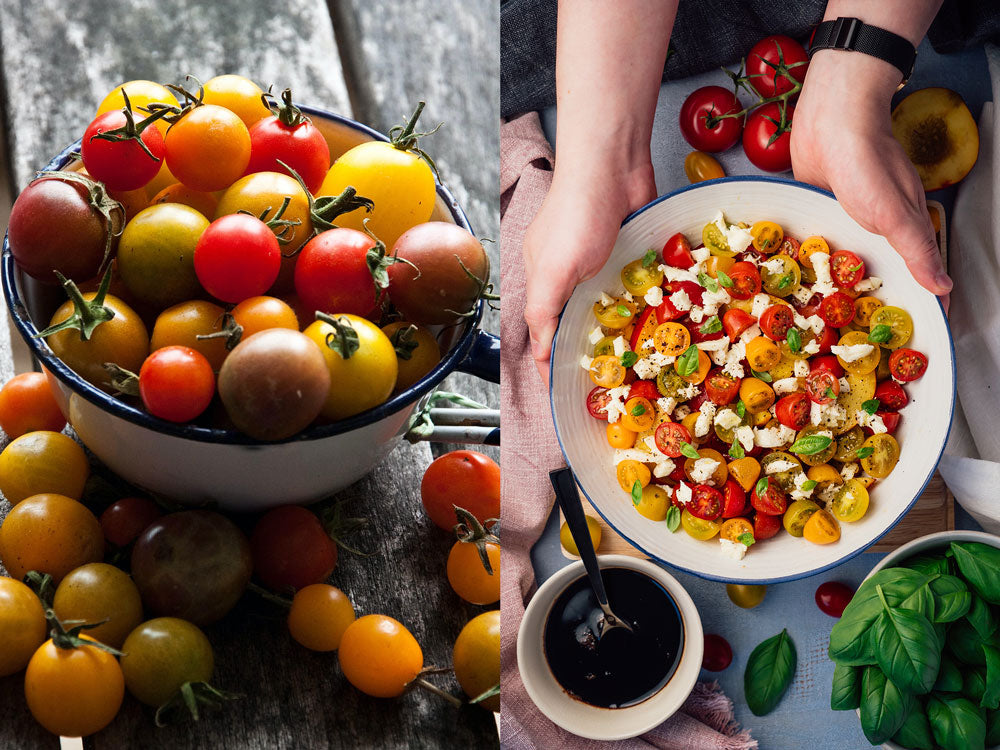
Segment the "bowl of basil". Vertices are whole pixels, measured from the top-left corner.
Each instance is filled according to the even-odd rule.
[[[867,576],[831,632],[829,654],[835,663],[831,700],[833,710],[857,710],[865,736],[872,744],[895,750],[981,750],[1000,746],[1000,537],[982,532],[957,530],[931,534],[912,541],[886,556]]]

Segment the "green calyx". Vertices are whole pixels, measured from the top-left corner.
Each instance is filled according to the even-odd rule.
[[[222,316],[222,325],[220,330],[209,334],[202,334],[196,335],[196,339],[201,340],[206,340],[220,338],[225,339],[225,346],[228,351],[232,350],[241,342],[244,329],[239,323],[237,323],[231,312],[225,312]]]
[[[327,334],[325,342],[327,346],[347,361],[360,347],[360,341],[357,332],[347,317],[341,316],[335,318],[327,313],[317,312],[316,318],[330,325],[334,330]]]
[[[173,722],[174,716],[188,716],[196,721],[200,719],[200,708],[205,707],[213,709],[221,709],[226,702],[236,700],[243,696],[219,690],[206,682],[184,682],[174,696],[158,708],[155,714],[155,722],[157,726],[162,728]]]
[[[119,236],[123,231],[126,221],[125,209],[121,203],[110,196],[104,185],[88,176],[78,172],[64,171],[43,171],[36,174],[36,179],[57,179],[67,182],[80,184],[86,189],[88,203],[90,207],[104,218],[107,229],[105,237],[105,249],[102,261],[102,267],[110,259],[113,238]]]
[[[407,360],[411,359],[413,351],[420,345],[415,338],[415,334],[417,330],[417,325],[411,324],[395,331],[390,338],[390,340],[397,355],[400,359]]]
[[[136,397],[140,396],[138,375],[112,362],[108,362],[103,365],[105,370],[109,373],[109,378],[111,386],[115,389],[115,395],[126,395]]]
[[[477,549],[482,563],[488,575],[494,575],[494,570],[490,561],[486,545],[490,543],[499,546],[501,540],[492,530],[499,519],[487,519],[486,524],[480,523],[478,519],[467,510],[453,504],[458,523],[453,527],[457,540],[461,542],[474,544]]]
[[[291,196],[284,196],[281,205],[270,219],[268,215],[272,210],[271,206],[266,207],[259,215],[255,215],[251,212],[241,209],[237,213],[253,216],[258,219],[270,228],[281,245],[288,244],[291,240],[289,234],[293,227],[301,225],[300,219],[288,220],[282,218],[291,201]]]
[[[292,93],[290,88],[286,88],[282,91],[280,104],[274,99],[269,87],[268,91],[261,95],[261,99],[265,107],[269,109],[279,122],[290,128],[295,128],[303,124],[311,122],[310,118],[292,103]]]
[[[346,186],[338,196],[327,196],[313,197],[301,176],[290,166],[281,160],[277,160],[278,164],[286,170],[300,185],[308,200],[310,217],[313,227],[313,236],[337,226],[334,221],[338,216],[363,208],[369,214],[374,210],[374,202],[366,197],[358,195],[356,189],[352,186]]]
[[[95,640],[82,638],[80,633],[84,630],[97,628],[107,622],[107,619],[94,623],[87,623],[81,620],[72,620],[60,621],[52,608],[46,607],[45,612],[46,619],[50,627],[50,637],[57,648],[64,649],[71,649],[89,646],[105,651],[115,656],[123,656],[121,652],[107,645]]]
[[[111,276],[111,266],[105,272],[98,290],[94,298],[88,302],[73,281],[64,277],[60,272],[54,271],[56,275],[74,306],[74,311],[65,321],[52,325],[35,335],[35,338],[45,338],[59,331],[71,329],[78,330],[82,341],[88,341],[98,326],[114,317],[116,313],[104,304],[110,284]]]
[[[96,134],[90,138],[91,142],[95,139],[106,140],[112,142],[121,142],[135,140],[142,150],[155,162],[161,162],[160,158],[155,156],[141,137],[145,129],[171,112],[167,109],[158,109],[137,124],[131,109],[131,103],[123,88],[121,92],[125,102],[125,106],[122,111],[127,123],[119,128]]]
[[[397,125],[390,129],[388,133],[391,145],[397,149],[415,154],[425,161],[435,174],[439,179],[440,174],[432,158],[418,145],[419,139],[434,133],[444,124],[440,123],[431,130],[424,132],[415,132],[416,124],[426,104],[424,101],[419,101],[417,106],[410,118],[402,125]]]

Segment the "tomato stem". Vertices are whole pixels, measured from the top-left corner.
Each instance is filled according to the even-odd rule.
[[[358,195],[354,186],[347,186],[338,196],[322,196],[314,198],[300,175],[290,166],[281,160],[277,160],[278,164],[288,171],[291,176],[296,179],[307,197],[309,205],[309,212],[313,227],[311,237],[329,229],[337,228],[333,222],[338,216],[361,208],[365,209],[366,213],[371,213],[374,208],[374,202],[368,198]],[[296,253],[290,253],[285,257],[290,257]]]
[[[115,395],[126,395],[136,397],[140,397],[139,384],[139,378],[137,374],[118,365],[112,362],[107,362],[102,366],[109,374],[110,383],[116,391]]]
[[[35,592],[45,609],[50,609],[52,606],[55,586],[51,575],[47,573],[43,574],[35,570],[27,571],[23,581]]]
[[[410,688],[418,688],[426,690],[433,694],[445,699],[457,708],[460,708],[463,704],[462,700],[434,685],[424,678],[423,675],[437,672],[442,670],[430,668],[421,671],[415,679],[410,684]]]
[[[196,340],[208,340],[218,338],[225,339],[225,347],[229,351],[235,348],[241,341],[244,330],[242,326],[236,321],[231,312],[224,312],[222,316],[222,326],[220,330],[209,334],[202,334],[196,335]]]
[[[437,132],[444,123],[440,123],[431,130],[424,132],[415,132],[415,126],[426,104],[424,101],[419,101],[415,110],[408,120],[402,126],[398,125],[391,128],[388,133],[391,145],[398,149],[416,154],[430,166],[436,177],[440,180],[440,174],[434,161],[427,153],[418,146],[419,139]]]
[[[458,541],[475,545],[484,568],[488,574],[492,576],[494,572],[486,546],[487,542],[499,546],[501,539],[486,526],[494,527],[499,519],[487,519],[486,524],[480,523],[478,519],[465,509],[453,504],[458,523],[452,528]]]
[[[247,590],[252,592],[270,603],[283,607],[285,609],[291,609],[292,601],[273,592],[251,581],[247,585]]]
[[[269,109],[279,122],[290,128],[295,128],[303,124],[311,122],[310,118],[292,103],[292,92],[290,88],[284,89],[281,95],[281,104],[276,102],[269,86],[267,92],[262,94],[261,99],[265,107]]]
[[[347,317],[341,316],[336,318],[326,313],[317,311],[316,318],[332,326],[334,330],[327,334],[325,341],[327,346],[347,361],[360,347],[360,341],[357,333]]]
[[[400,359],[407,360],[411,359],[413,352],[419,345],[414,336],[417,330],[417,326],[413,324],[397,329],[389,339],[397,355]]]
[[[74,306],[74,312],[65,320],[57,324],[52,325],[35,335],[34,338],[45,338],[59,331],[71,329],[79,330],[82,341],[88,341],[98,326],[114,317],[116,313],[110,308],[105,306],[104,302],[109,288],[112,270],[109,264],[103,277],[99,288],[94,298],[89,302],[85,300],[79,289],[73,281],[65,277],[58,271],[53,271],[56,275]]]
[[[176,694],[158,708],[155,714],[155,722],[157,727],[165,727],[169,722],[166,718],[167,714],[174,713],[182,713],[178,710],[182,707],[187,709],[187,714],[195,721],[199,720],[199,707],[204,706],[213,709],[221,709],[225,702],[240,699],[241,695],[220,690],[206,682],[184,682]]]
[[[111,142],[122,142],[130,140],[135,140],[142,150],[152,159],[156,162],[161,162],[160,158],[155,156],[141,137],[144,130],[156,121],[164,117],[169,113],[169,109],[159,109],[155,111],[148,117],[136,124],[131,108],[131,103],[123,88],[121,92],[125,102],[125,106],[122,111],[126,120],[126,124],[118,128],[96,134],[91,137],[91,141],[95,139],[107,140]]]
[[[50,636],[55,646],[62,649],[72,649],[87,646],[91,646],[105,651],[116,656],[123,656],[122,652],[96,640],[82,638],[80,634],[82,630],[96,628],[108,622],[108,618],[95,623],[87,623],[81,620],[71,620],[61,621],[51,607],[46,607],[45,612],[46,619],[51,627]],[[65,626],[72,626],[68,630]]]

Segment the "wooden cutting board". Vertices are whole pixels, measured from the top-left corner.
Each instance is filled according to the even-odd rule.
[[[876,552],[889,552],[916,538],[935,532],[954,529],[954,499],[939,473],[935,472],[924,491],[904,518],[873,546],[867,551]],[[580,495],[586,513],[597,519],[602,529],[601,554],[622,554],[644,558],[642,553],[614,531],[593,508],[587,499]],[[936,210],[940,219],[940,227],[936,238],[947,266],[947,228],[942,204],[935,201],[928,201],[928,207]],[[563,554],[567,557],[576,558],[561,548]],[[560,510],[560,524],[563,519]]]

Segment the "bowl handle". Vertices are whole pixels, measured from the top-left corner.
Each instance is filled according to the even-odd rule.
[[[500,384],[500,339],[495,335],[479,330],[468,354],[462,361],[457,364],[456,370],[463,372],[493,383]]]

